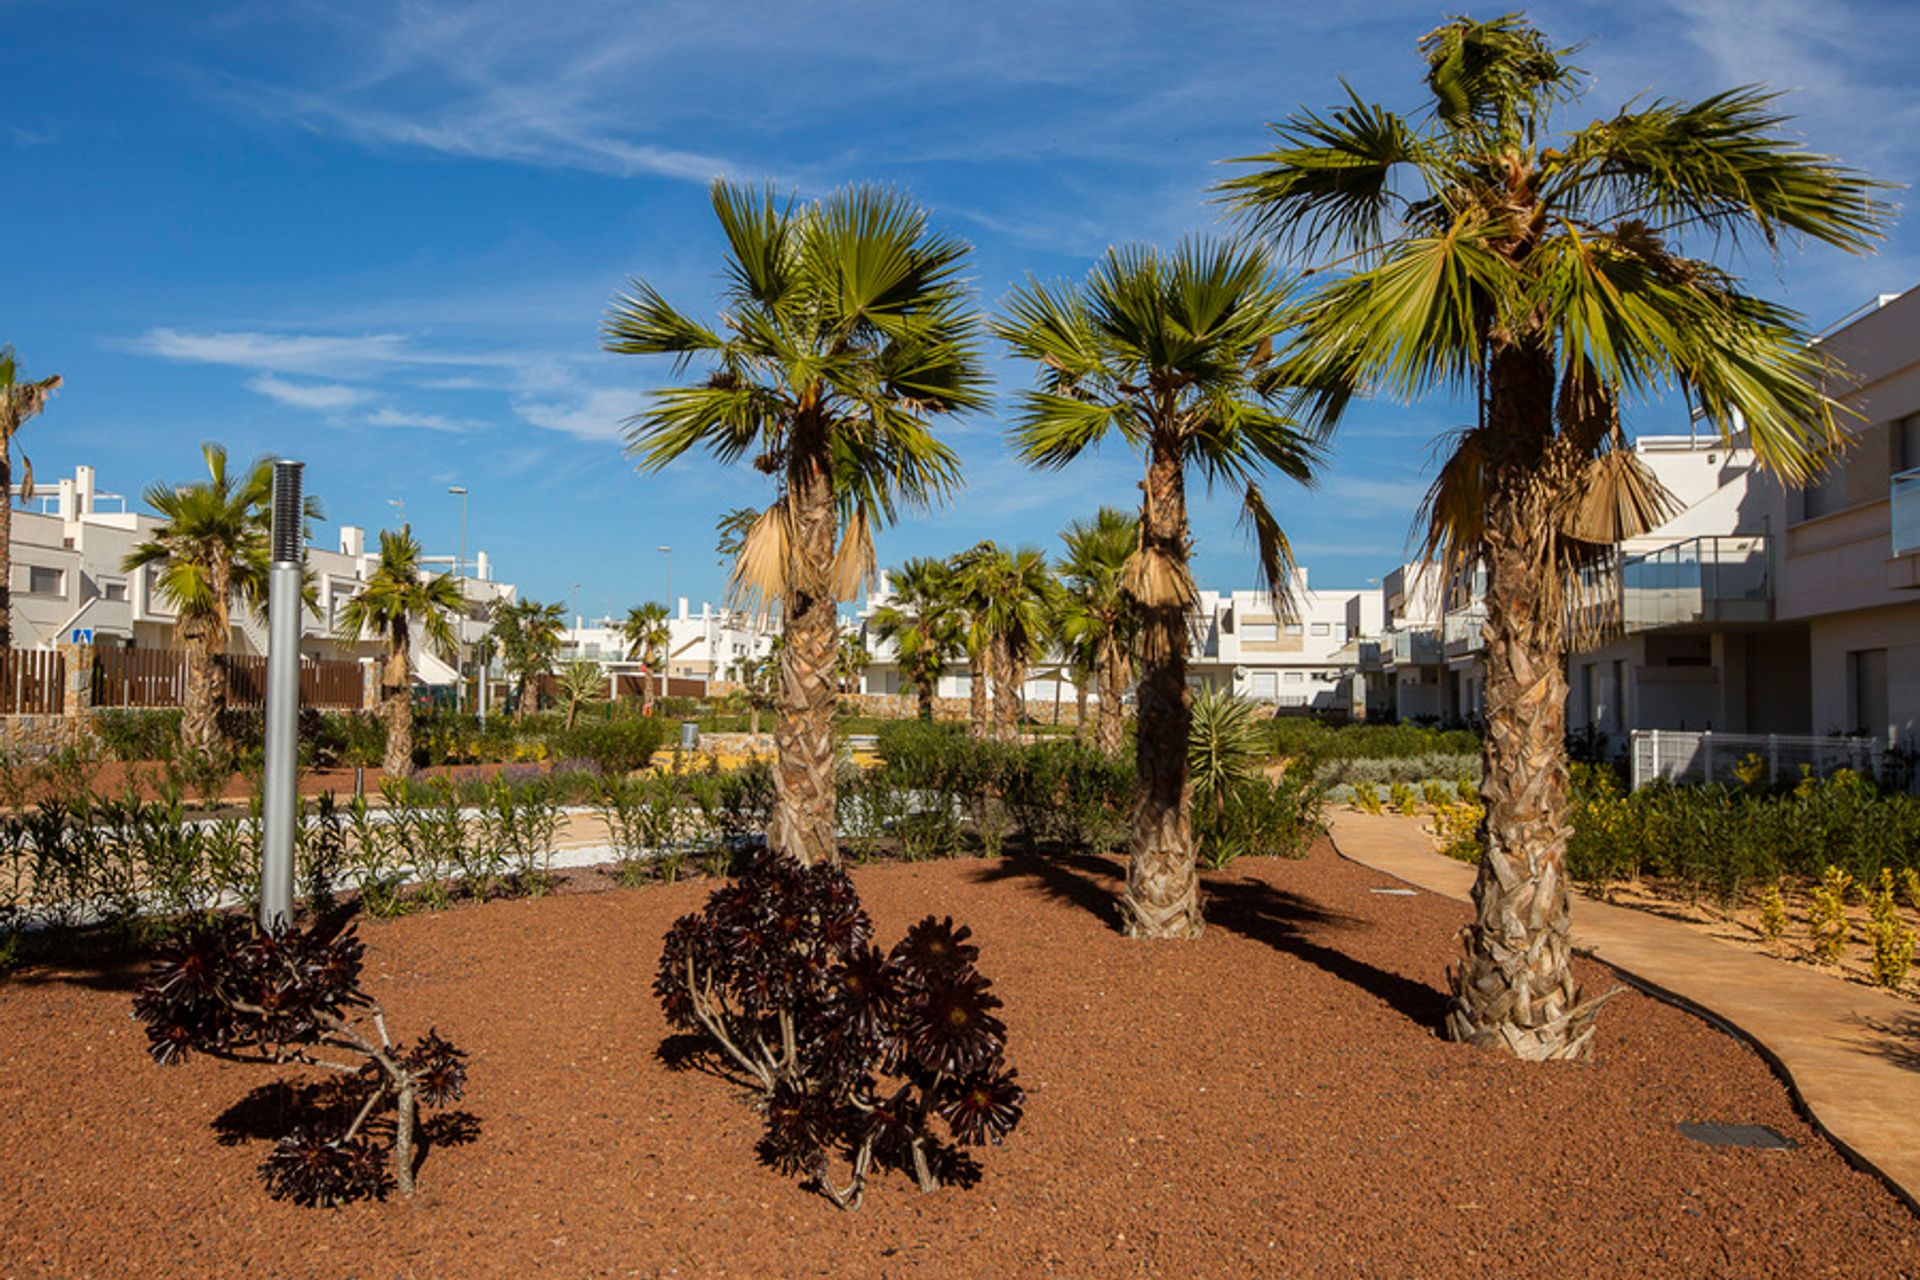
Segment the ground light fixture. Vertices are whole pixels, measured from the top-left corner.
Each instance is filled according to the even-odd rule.
[[[264,772],[262,802],[263,841],[260,884],[259,921],[269,931],[286,927],[292,922],[296,804],[303,548],[302,462],[277,459],[273,464],[271,550],[269,576],[267,680],[264,713]]]

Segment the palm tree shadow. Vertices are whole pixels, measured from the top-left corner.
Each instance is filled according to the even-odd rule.
[[[1863,1046],[1870,1052],[1907,1071],[1920,1072],[1920,1014],[1902,1014],[1890,1020],[1860,1018],[1861,1023],[1873,1035]]]
[[[1375,966],[1315,937],[1323,930],[1354,930],[1372,926],[1360,919],[1327,910],[1310,900],[1249,875],[1232,880],[1217,877],[1206,882],[1208,925],[1228,930],[1304,961],[1372,995],[1418,1025],[1437,1032],[1444,1023],[1448,997],[1440,989]]]
[[[1208,924],[1261,943],[1306,962],[1370,994],[1421,1027],[1437,1031],[1444,1023],[1448,997],[1441,990],[1372,965],[1320,939],[1321,932],[1370,927],[1358,918],[1330,911],[1300,894],[1285,891],[1250,875],[1232,879],[1213,874],[1204,881]],[[1017,853],[980,866],[971,877],[979,884],[1023,880],[1047,898],[1082,908],[1117,931],[1121,924],[1117,902],[1125,874],[1117,860],[1090,854],[1065,852],[1051,854]]]

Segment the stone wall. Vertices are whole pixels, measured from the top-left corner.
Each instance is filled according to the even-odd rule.
[[[48,755],[63,748],[76,745],[93,736],[93,721],[90,715],[70,716],[63,714],[0,715],[0,747],[7,752],[37,757]]]
[[[918,715],[918,700],[911,694],[841,694],[840,704],[855,714],[885,719],[908,719]],[[942,697],[934,700],[935,719],[965,721],[970,717],[970,699]],[[1027,722],[1045,724],[1056,723],[1055,706],[1051,699],[1029,699],[1024,704]],[[1057,724],[1072,725],[1078,723],[1077,703],[1069,690],[1058,705]],[[1089,716],[1095,709],[1089,704]]]

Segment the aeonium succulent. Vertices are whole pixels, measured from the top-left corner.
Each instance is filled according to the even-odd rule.
[[[765,1126],[760,1155],[781,1172],[802,1174],[844,1209],[859,1206],[871,1170],[892,1167],[912,1174],[924,1192],[943,1184],[971,1184],[979,1169],[962,1148],[997,1143],[1019,1124],[1025,1100],[1014,1070],[1005,1064],[1006,1027],[993,1011],[1002,1005],[974,965],[979,953],[966,927],[928,916],[887,953],[871,945],[872,925],[845,871],[761,855],[739,879],[713,892],[701,913],[681,918],[668,932],[654,989],[671,1024],[690,1033],[755,1090]],[[830,1168],[834,1153],[844,1153],[851,1169],[843,1185]]]

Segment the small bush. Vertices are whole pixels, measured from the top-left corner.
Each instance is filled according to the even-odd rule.
[[[1358,782],[1352,784],[1352,805],[1363,812],[1374,814],[1383,813],[1383,805],[1377,789],[1370,783]]]
[[[634,717],[612,720],[582,720],[571,730],[560,729],[547,736],[549,756],[554,759],[591,760],[605,776],[624,775],[646,767],[668,738],[671,729],[665,720],[655,717]]]
[[[1451,859],[1478,865],[1482,852],[1482,827],[1485,816],[1485,809],[1476,801],[1461,801],[1435,809],[1433,829],[1440,846],[1440,852]]]
[[[1845,910],[1845,897],[1852,884],[1852,877],[1840,867],[1828,866],[1822,874],[1820,882],[1812,891],[1808,915],[1808,926],[1812,951],[1817,958],[1828,963],[1837,963],[1843,956],[1849,935],[1849,928]]]
[[[114,758],[124,762],[171,759],[179,743],[181,711],[169,709],[98,710],[93,717],[93,731],[107,752]]]
[[[1001,1142],[1020,1122],[1025,1096],[1004,1059],[1005,1028],[993,1011],[1001,1005],[974,966],[978,951],[965,928],[927,916],[887,953],[872,945],[872,925],[844,871],[762,855],[735,881],[712,893],[702,914],[683,917],[667,933],[654,989],[672,1025],[695,1036],[700,1049],[749,1085],[764,1121],[760,1158],[783,1173],[802,1175],[841,1208],[857,1208],[873,1170],[893,1168],[913,1175],[924,1193],[944,1184],[971,1185],[979,1167],[963,1148]],[[845,1186],[836,1183],[831,1164],[835,1152],[847,1155],[851,1168]]]
[[[1785,935],[1789,922],[1787,906],[1780,886],[1777,882],[1769,885],[1762,891],[1760,909],[1760,927],[1762,935],[1768,942],[1777,942]]]
[[[1195,807],[1194,830],[1203,863],[1213,870],[1225,869],[1241,856],[1300,858],[1306,856],[1313,841],[1324,833],[1325,790],[1318,784],[1290,771],[1273,780],[1251,778],[1232,789],[1221,807]]]
[[[266,933],[244,918],[229,917],[193,930],[163,948],[134,997],[134,1013],[145,1025],[151,1056],[162,1066],[179,1066],[196,1053],[233,1061],[278,1064],[297,1061],[343,1074],[360,1092],[361,1105],[350,1124],[329,1136],[312,1123],[296,1123],[261,1164],[261,1175],[270,1196],[322,1208],[364,1197],[383,1197],[391,1185],[413,1194],[420,1106],[437,1106],[461,1097],[466,1079],[465,1054],[432,1030],[408,1047],[391,1042],[380,1006],[360,987],[364,949],[351,930],[331,936],[294,927]],[[392,1109],[391,1145],[384,1159],[367,1125],[370,1118]]]

